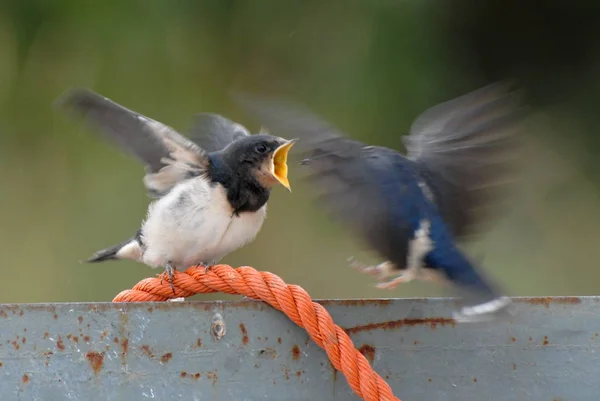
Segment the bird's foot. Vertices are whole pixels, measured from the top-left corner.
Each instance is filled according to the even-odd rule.
[[[175,294],[175,288],[173,283],[174,281],[174,273],[175,269],[170,262],[168,262],[165,267],[165,272],[169,278],[170,286],[174,294]],[[161,283],[162,285],[164,275],[161,275]]]
[[[351,267],[363,273],[374,275],[376,276],[378,283],[376,287],[380,289],[389,289],[391,290],[396,288],[398,284],[410,282],[416,278],[416,271],[413,269],[405,269],[404,271],[400,271],[392,262],[387,261],[374,266],[365,266],[363,265],[352,257],[348,259]]]
[[[203,264],[205,269],[205,273],[207,273],[216,263],[216,261],[214,260],[211,261],[207,263],[205,261]]]
[[[387,289],[392,290],[396,288],[398,284],[402,284],[411,282],[414,278],[413,276],[405,273],[401,273],[400,275],[393,278],[389,278],[386,280],[379,280],[380,282],[374,286],[380,289]]]

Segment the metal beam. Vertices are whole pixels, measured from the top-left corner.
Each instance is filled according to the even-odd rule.
[[[179,400],[250,401],[359,400],[349,388],[343,375],[334,371],[325,353],[312,342],[304,331],[292,323],[281,313],[260,301],[202,302],[120,304],[100,303],[0,305],[0,397],[1,401],[24,400],[56,401],[71,400]],[[547,298],[516,298],[516,317],[500,322],[456,325],[446,319],[454,305],[452,299],[416,299],[320,301],[332,315],[337,324],[345,328],[357,346],[403,401],[467,401],[474,400],[509,401],[598,400],[600,385],[600,297],[551,297]]]

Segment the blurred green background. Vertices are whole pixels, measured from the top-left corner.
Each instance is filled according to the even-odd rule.
[[[97,250],[128,238],[139,226],[149,202],[142,184],[143,167],[103,140],[81,122],[67,118],[52,108],[53,101],[71,86],[88,87],[132,109],[186,132],[194,112],[205,111],[220,113],[255,130],[260,127],[229,99],[231,89],[286,91],[299,98],[354,137],[402,150],[401,135],[407,134],[412,120],[428,107],[486,83],[486,76],[438,21],[441,12],[435,2],[337,1],[162,1],[5,0],[0,3],[0,172],[0,252],[3,271],[0,287],[0,302],[110,301],[117,293],[160,271],[127,261],[89,265],[78,262]],[[483,258],[483,268],[513,295],[597,295],[600,225],[596,164],[582,169],[582,160],[596,160],[585,138],[594,134],[585,123],[560,107],[547,107],[536,112],[543,128],[532,129],[522,182],[509,211],[488,235],[470,249],[474,256]],[[312,205],[307,188],[297,179],[297,166],[291,165],[290,177],[293,194],[276,187],[270,201],[268,217],[257,240],[221,261],[235,266],[246,265],[278,274],[287,282],[299,284],[316,298],[401,297],[445,294],[440,288],[424,282],[401,286],[393,292],[374,289],[373,278],[348,269],[346,259],[352,255],[374,263],[379,259]],[[218,294],[203,299],[234,298]]]

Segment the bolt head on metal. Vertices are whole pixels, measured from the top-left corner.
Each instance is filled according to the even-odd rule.
[[[226,328],[224,320],[221,314],[217,312],[217,313],[214,314],[212,318],[211,333],[213,337],[216,341],[219,341],[226,333]]]

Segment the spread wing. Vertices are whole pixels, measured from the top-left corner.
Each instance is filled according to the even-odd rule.
[[[59,98],[57,105],[69,114],[84,118],[88,123],[97,128],[103,133],[105,138],[117,145],[146,165],[146,174],[144,178],[144,183],[150,196],[155,197],[163,196],[167,193],[178,183],[186,179],[204,174],[208,165],[207,152],[168,126],[126,108],[98,94],[86,89],[73,89],[68,91]]]
[[[235,99],[252,113],[274,134],[300,139],[296,142],[299,154],[306,158],[301,162],[309,171],[306,177],[312,185],[311,192],[315,194],[317,201],[339,222],[352,229],[373,247],[391,260],[405,262],[406,249],[409,232],[408,220],[402,216],[397,204],[389,205],[390,199],[398,200],[406,186],[401,175],[390,173],[395,167],[393,163],[394,158],[389,156],[389,150],[371,146],[348,138],[333,126],[300,105],[281,99],[269,99],[265,97],[246,94],[238,94]]]
[[[449,101],[437,105],[425,111],[414,122],[409,136],[404,138],[409,157],[421,166],[423,175],[433,193],[434,199],[445,219],[457,237],[464,238],[478,233],[500,213],[516,177],[515,157],[519,149],[521,124],[527,110],[521,103],[520,92],[512,90],[507,83],[502,82],[489,85]]]
[[[212,113],[198,113],[195,117],[193,126],[189,134],[191,140],[207,152],[213,152],[221,150],[234,141],[240,138],[250,135],[246,128],[241,125],[230,120],[220,115]]]

